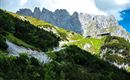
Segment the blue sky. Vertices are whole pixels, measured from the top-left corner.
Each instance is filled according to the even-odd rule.
[[[67,11],[71,14],[75,11],[85,13],[97,15],[114,15],[119,22],[120,24],[121,25],[130,32],[130,28],[129,23],[130,23],[130,19],[126,18],[130,16],[130,12],[126,10],[130,9],[130,0],[0,0],[0,8],[5,9],[9,11],[15,12],[19,10],[21,8],[28,8],[33,10],[35,6],[36,7],[40,7],[40,9],[45,8],[50,9],[48,10],[54,11],[56,9],[67,9]],[[125,14],[122,14],[123,10],[124,12]],[[126,11],[127,11],[126,14],[125,11]],[[123,16],[126,15],[125,17]]]
[[[130,33],[130,9],[126,9],[126,10],[121,11],[121,14],[122,20],[119,21],[119,24],[123,26],[123,27],[127,29],[127,31],[129,31]]]

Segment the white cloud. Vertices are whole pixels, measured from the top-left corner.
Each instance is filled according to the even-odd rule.
[[[129,3],[130,1],[128,0],[115,0],[118,5],[125,5]]]
[[[20,6],[24,6],[26,4],[28,0],[20,0]]]
[[[119,12],[129,7],[130,7],[130,0],[40,0],[41,2],[40,4],[42,5],[39,7],[44,7],[50,10],[54,11],[56,9],[67,9],[71,15],[74,11],[81,12],[90,14],[101,15],[114,15],[117,19],[121,19],[120,14]]]
[[[67,9],[71,14],[75,11],[86,13],[93,14],[105,14],[105,13],[97,8],[92,0],[46,0],[42,1],[42,2],[44,6],[44,7],[48,8],[53,11],[56,9]]]
[[[130,7],[130,0],[94,0],[96,7],[101,10],[105,12],[110,15],[114,15],[119,21],[121,19],[120,15],[120,11],[121,11]]]
[[[119,11],[121,11],[127,8],[130,8],[130,0],[12,0],[14,1],[6,0],[0,0],[2,5],[1,7],[10,11],[16,12],[14,11],[16,11],[20,8],[29,8],[33,10],[36,7],[40,7],[42,9],[43,7],[53,11],[56,9],[67,9],[71,15],[74,11],[85,13],[91,14],[102,15],[102,14],[104,15],[108,14],[108,15],[112,14],[116,16],[116,18],[120,19]]]
[[[94,0],[95,4],[97,7],[98,8],[104,11],[115,10],[119,9],[117,10],[121,9],[119,10],[126,8],[128,8],[130,5],[130,1],[128,0]]]

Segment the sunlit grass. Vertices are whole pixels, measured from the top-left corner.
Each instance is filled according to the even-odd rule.
[[[105,37],[104,37],[100,39],[92,38],[88,38],[80,39],[79,41],[73,42],[71,42],[67,45],[75,45],[83,49],[85,45],[86,44],[87,44],[91,45],[89,49],[87,49],[88,51],[94,53],[94,54],[99,55],[100,49],[103,44],[104,44]]]

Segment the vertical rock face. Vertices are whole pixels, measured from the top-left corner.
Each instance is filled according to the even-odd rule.
[[[31,10],[27,9],[21,9],[16,13],[29,16],[35,17],[33,18],[38,18],[38,19],[46,21],[55,25],[63,28],[69,30],[82,34],[84,36],[91,36],[95,37],[99,34],[107,32],[107,33],[111,33],[111,35],[123,37],[127,39],[130,39],[130,36],[128,32],[127,34],[127,31],[122,27],[118,25],[118,21],[116,20],[114,16],[110,16],[96,15],[91,15],[84,13],[79,13],[75,12],[71,15],[64,9],[58,9],[53,12],[48,10],[44,8],[43,8],[41,12],[40,9],[36,7],[33,13]]]
[[[43,8],[39,19],[42,20],[44,20],[50,23],[53,23],[53,19],[51,15],[52,15],[52,12],[44,8]],[[36,18],[36,17],[35,16],[35,18]]]
[[[82,26],[82,27],[84,31],[83,35],[85,36],[87,34],[92,36],[96,36],[98,34],[105,32],[111,32],[111,31],[107,29],[113,28],[116,28],[118,25],[117,20],[112,16],[108,16],[98,15],[94,16],[96,15],[90,15],[81,13],[80,15],[79,13],[79,18],[81,22]]]
[[[36,7],[34,10],[33,17],[35,17],[39,19],[41,14],[41,13],[40,9]]]
[[[79,17],[77,12],[74,12],[72,16],[70,24],[71,22],[72,25],[72,29],[74,25],[75,26],[74,30],[75,28],[75,31],[82,33],[83,31],[81,25],[81,21],[80,23]],[[81,27],[78,27],[79,26]]]
[[[46,21],[55,25],[66,29],[69,30],[79,33],[81,33],[81,26],[80,22],[78,18],[78,13],[75,12],[73,15],[71,15],[64,9],[58,9],[54,11],[56,12],[52,12],[44,8],[43,8],[41,12],[40,9],[36,7],[37,8],[35,8],[33,13],[29,11],[32,11],[28,9],[21,9],[18,11],[16,12],[19,14],[30,16],[31,16],[38,19]]]
[[[83,31],[83,36],[95,36],[96,38],[97,34],[101,34],[107,32],[112,34],[110,35],[116,36],[125,37],[123,38],[130,39],[130,36],[128,32],[119,25],[117,20],[116,20],[114,16],[110,16],[96,15],[92,15],[80,13],[79,15],[79,19],[81,23]]]
[[[60,26],[66,29],[72,30],[71,27],[72,27],[70,21],[71,17],[69,13],[65,10],[64,9],[62,10],[56,10],[53,14],[53,18],[55,22],[53,23],[56,24],[58,26]]]

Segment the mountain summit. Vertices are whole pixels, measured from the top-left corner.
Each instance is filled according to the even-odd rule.
[[[75,12],[71,15],[68,13],[66,9],[58,9],[53,12],[48,10],[44,8],[43,8],[41,12],[40,9],[37,7],[36,6],[33,13],[30,9],[21,9],[16,13],[28,16],[31,16],[38,19],[46,21],[55,25],[63,28],[66,29],[82,34],[84,36],[91,36],[95,37],[99,34],[106,33],[110,33],[111,35],[123,37],[126,39],[130,39],[130,36],[128,32],[124,29],[123,28],[123,27],[119,25],[117,20],[116,20],[114,16],[110,16],[96,15],[92,15],[84,13],[79,13]]]

